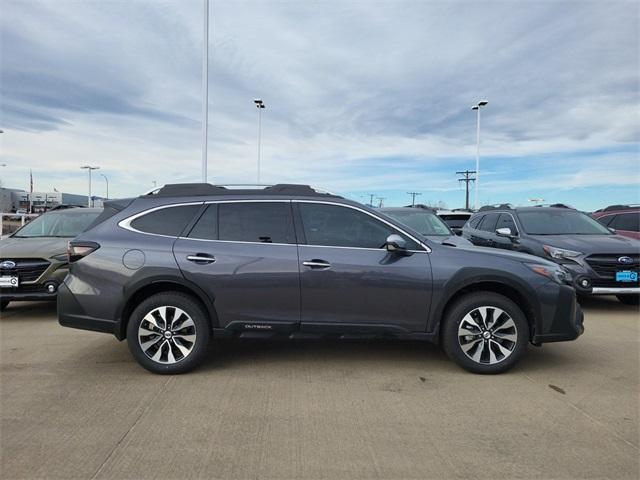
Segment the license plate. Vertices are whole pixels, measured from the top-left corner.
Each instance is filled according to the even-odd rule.
[[[4,277],[0,277],[0,288],[14,288],[19,286],[19,280],[17,276],[2,276]]]
[[[621,282],[637,282],[638,280],[638,272],[634,271],[620,271],[616,272],[616,281]]]

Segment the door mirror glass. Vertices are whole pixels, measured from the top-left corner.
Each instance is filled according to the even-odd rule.
[[[504,228],[498,228],[495,232],[498,236],[505,237],[509,237],[509,238],[513,236],[512,233],[511,229],[507,227],[502,227]]]
[[[406,251],[406,240],[399,235],[395,234],[392,234],[387,237],[385,244],[387,251],[392,252],[397,252]]]

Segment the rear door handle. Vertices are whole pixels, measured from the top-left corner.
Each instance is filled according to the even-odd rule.
[[[305,266],[316,269],[323,269],[330,268],[331,264],[330,263],[323,260],[315,259],[313,259],[309,261],[304,261],[303,264]]]
[[[199,254],[191,255],[187,255],[186,259],[195,263],[204,264],[208,264],[213,263],[217,260],[212,256],[207,254],[197,253]]]

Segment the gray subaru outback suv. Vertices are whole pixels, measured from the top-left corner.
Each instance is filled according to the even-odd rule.
[[[131,352],[141,365],[152,372],[169,374],[187,372],[204,361],[211,337],[233,336],[246,337],[392,337],[440,342],[448,356],[464,368],[477,373],[501,373],[514,365],[523,355],[529,342],[536,344],[576,339],[583,331],[582,316],[568,272],[560,265],[529,255],[490,249],[454,247],[433,242],[390,217],[360,204],[301,185],[279,185],[263,188],[238,190],[207,184],[176,184],[137,198],[108,202],[93,226],[69,243],[69,273],[60,288],[58,298],[58,321],[65,326],[111,333],[120,341],[126,338]]]

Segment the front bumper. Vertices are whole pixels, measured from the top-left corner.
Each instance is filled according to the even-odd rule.
[[[584,333],[584,315],[580,306],[577,302],[575,293],[572,287],[564,285],[557,290],[553,289],[544,291],[538,291],[541,295],[541,300],[545,304],[535,332],[530,341],[536,345],[544,343],[566,341],[574,340]]]
[[[96,318],[88,315],[86,313],[65,283],[62,283],[58,291],[57,313],[60,325],[67,327],[94,331],[107,333],[116,334],[116,322],[112,320]]]

